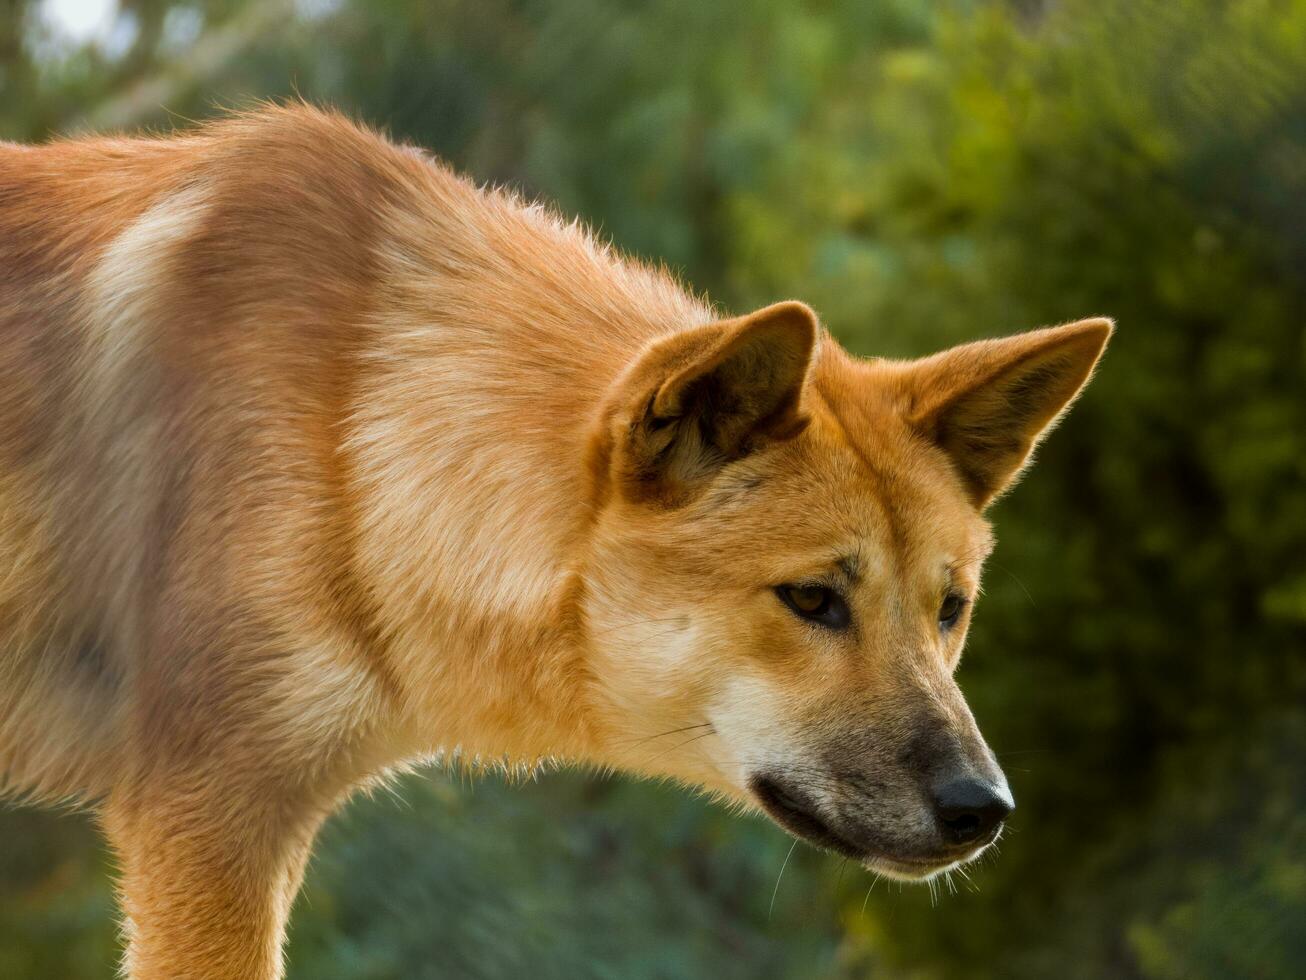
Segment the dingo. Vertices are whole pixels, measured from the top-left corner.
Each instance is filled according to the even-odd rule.
[[[525,762],[559,758],[672,777],[762,809],[791,833],[900,878],[924,878],[976,856],[996,837],[1013,801],[953,679],[991,534],[981,512],[1018,475],[1038,440],[1083,387],[1113,328],[1104,318],[964,346],[918,361],[854,360],[798,301],[724,319],[661,272],[622,259],[578,226],[504,192],[479,189],[434,161],[325,112],[299,106],[259,109],[171,139],[92,139],[0,148],[0,784],[19,800],[80,800],[93,808],[119,857],[129,973],[140,980],[279,977],[285,920],[318,824],[357,787],[437,751]]]

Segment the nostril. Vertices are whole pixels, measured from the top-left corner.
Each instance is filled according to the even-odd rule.
[[[1008,794],[994,785],[977,779],[969,778],[948,782],[934,793],[935,812],[944,835],[956,843],[969,843],[991,835],[1014,808]]]
[[[955,816],[941,816],[941,821],[950,832],[950,836],[959,842],[969,842],[981,835],[982,821],[979,814],[970,812],[963,812]]]

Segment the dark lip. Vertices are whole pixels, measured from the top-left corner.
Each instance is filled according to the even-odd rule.
[[[898,855],[886,849],[878,849],[856,844],[842,836],[812,812],[816,807],[770,778],[758,776],[750,780],[750,788],[767,814],[790,834],[814,845],[863,863],[876,860],[925,872],[946,867],[977,854],[996,838],[996,833],[983,843],[930,856]]]
[[[861,861],[871,856],[867,849],[856,845],[839,835],[823,821],[803,807],[804,802],[796,799],[776,782],[765,777],[754,777],[750,783],[750,787],[764,809],[775,822],[795,836],[831,851]]]

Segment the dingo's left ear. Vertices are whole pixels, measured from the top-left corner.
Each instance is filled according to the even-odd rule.
[[[808,422],[799,405],[818,331],[815,314],[801,302],[783,302],[739,318],[712,323],[674,334],[650,346],[624,376],[611,400],[611,475],[630,500],[676,506],[691,498],[726,464],[742,457],[764,442],[793,438]]]
[[[1112,320],[1095,318],[1006,338],[963,345],[908,365],[906,379],[909,386],[909,421],[947,453],[963,478],[974,505],[982,509],[1015,482],[1039,440],[1053,427],[1087,382],[1113,330]]]

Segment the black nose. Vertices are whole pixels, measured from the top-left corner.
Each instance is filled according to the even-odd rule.
[[[964,844],[990,837],[1014,808],[1014,804],[1005,786],[999,787],[986,781],[974,778],[962,778],[945,783],[934,791],[934,807],[941,828],[945,837],[955,843]]]

